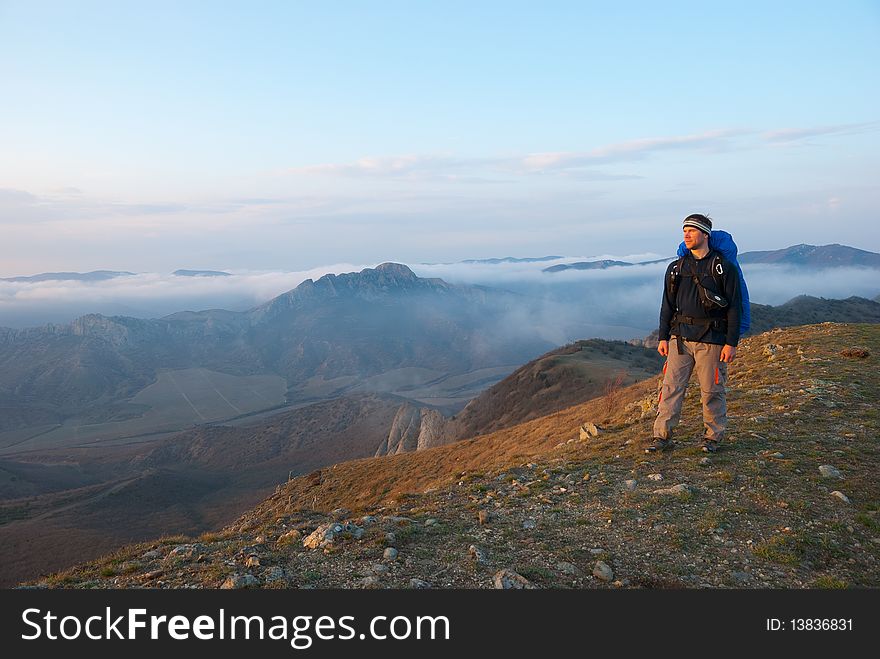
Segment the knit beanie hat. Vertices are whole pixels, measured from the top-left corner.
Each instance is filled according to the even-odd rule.
[[[683,222],[683,227],[693,227],[711,236],[712,227],[712,223],[711,219],[701,214],[693,214],[686,217]]]

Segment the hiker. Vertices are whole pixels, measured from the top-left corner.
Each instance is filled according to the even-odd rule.
[[[691,214],[683,220],[684,243],[688,253],[669,265],[666,271],[660,317],[658,353],[668,359],[663,369],[664,377],[658,403],[658,412],[653,428],[653,438],[645,453],[673,449],[672,431],[679,421],[686,388],[692,372],[696,370],[700,385],[705,432],[701,448],[708,453],[716,452],[728,425],[725,392],[728,365],[735,359],[740,333],[742,306],[739,271],[731,261],[719,252],[708,247],[713,224],[710,218],[701,214]]]

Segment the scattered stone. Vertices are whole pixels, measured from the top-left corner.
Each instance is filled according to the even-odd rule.
[[[158,559],[162,557],[161,551],[157,550],[151,550],[146,552],[140,557],[145,560],[153,560]]]
[[[537,524],[535,519],[531,518],[527,518],[522,523],[522,527],[527,530],[536,528]]]
[[[425,521],[424,525],[427,527],[428,526],[433,526],[437,524],[438,524],[438,520],[434,518],[430,518]]]
[[[258,535],[255,539],[255,543],[258,544],[264,544],[266,539],[264,535]]]
[[[478,547],[474,545],[470,545],[468,550],[473,559],[478,563],[482,564],[486,562],[487,558],[486,554],[483,550]]]
[[[692,487],[686,484],[678,484],[668,488],[659,489],[654,491],[654,494],[675,496],[680,497],[691,495],[694,491]]]
[[[556,568],[558,571],[568,575],[577,575],[580,571],[575,565],[569,562],[561,562],[556,565]]]
[[[774,357],[778,351],[782,349],[782,346],[770,343],[764,346],[762,355],[770,358]]]
[[[851,503],[850,499],[844,494],[842,492],[838,491],[835,491],[831,492],[832,497],[833,496],[848,504]]]
[[[592,437],[598,437],[602,429],[591,422],[587,422],[580,426],[579,434],[581,441],[586,440]]]
[[[637,481],[634,479],[628,479],[623,482],[623,487],[628,491],[634,491],[637,486]]]
[[[388,544],[395,544],[396,542],[396,537],[395,533],[391,532],[387,532],[385,535],[385,539]]]
[[[192,544],[178,545],[171,550],[165,558],[167,560],[175,558],[190,559],[203,553],[205,549],[203,545],[196,543]]]
[[[338,521],[346,518],[351,514],[349,510],[345,508],[341,507],[333,510],[330,514],[333,517]]]
[[[591,477],[590,473],[584,473],[582,481],[590,481]]]
[[[844,357],[851,358],[866,358],[870,356],[870,352],[866,348],[858,347],[853,347],[842,350],[840,354]]]
[[[627,587],[631,584],[629,579],[624,579],[622,580],[616,580],[611,584],[614,586],[618,588],[622,588]]]
[[[337,538],[346,534],[356,539],[361,538],[364,534],[364,530],[353,523],[342,524],[335,522],[322,525],[303,540],[303,546],[310,549],[314,549],[325,548],[333,545]]]
[[[371,515],[366,515],[361,518],[361,522],[365,525],[367,525],[374,524],[377,520],[377,518]]]
[[[611,582],[614,577],[613,571],[607,564],[602,561],[597,561],[593,570],[593,576],[605,582]]]
[[[521,575],[512,570],[505,568],[496,573],[493,578],[493,582],[496,589],[535,589],[538,587]]]
[[[743,585],[747,584],[753,581],[754,577],[750,573],[743,571],[734,571],[729,574],[731,578],[736,584]]]
[[[702,457],[699,461],[699,465],[704,466],[706,466],[711,465],[711,461],[709,457]]]
[[[770,454],[766,457],[777,459],[783,459],[784,457],[785,456],[781,453],[779,452],[775,452]]]
[[[604,549],[600,548],[591,548],[589,551],[592,555],[597,556],[606,553]]]
[[[360,580],[359,584],[361,588],[369,589],[378,588],[380,584],[380,578],[374,575],[370,575]]]
[[[842,478],[841,472],[838,469],[831,465],[822,465],[818,467],[820,473],[823,478],[832,478],[837,479]]]
[[[255,555],[252,555],[247,558],[246,563],[245,562],[246,567],[258,567],[261,565],[259,557]]]
[[[226,579],[220,587],[222,589],[238,589],[255,587],[259,585],[259,580],[250,574],[234,574]]]
[[[484,525],[490,521],[490,513],[485,510],[480,510],[478,513],[478,518],[480,525]]]
[[[649,480],[657,482],[657,481],[661,481],[664,479],[663,478],[662,474],[656,473],[654,474],[649,474],[647,477]]]
[[[277,566],[273,566],[266,572],[265,576],[265,580],[267,583],[278,582],[286,582],[286,575],[284,571],[281,567]]]
[[[432,584],[426,581],[416,578],[411,578],[409,584],[410,588],[417,589],[428,589],[432,588]]]
[[[391,547],[384,549],[383,557],[387,560],[395,560],[398,556],[398,549]]]
[[[389,572],[390,568],[386,565],[380,563],[372,566],[371,570],[375,575],[379,576],[387,574]]]

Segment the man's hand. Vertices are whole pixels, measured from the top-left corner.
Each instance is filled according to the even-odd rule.
[[[732,363],[734,361],[736,354],[736,347],[729,345],[724,345],[720,354],[720,362]]]
[[[661,340],[658,344],[657,350],[660,355],[664,357],[668,356],[668,340]]]

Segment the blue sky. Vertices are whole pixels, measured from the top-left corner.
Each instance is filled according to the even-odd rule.
[[[880,232],[875,228],[878,194],[880,7],[876,2],[798,3],[693,3],[481,2],[0,2],[0,277],[55,270],[111,269],[160,272],[180,268],[304,270],[328,263],[445,261],[495,256],[673,253],[683,215],[707,211],[748,250],[837,242],[880,252]]]

